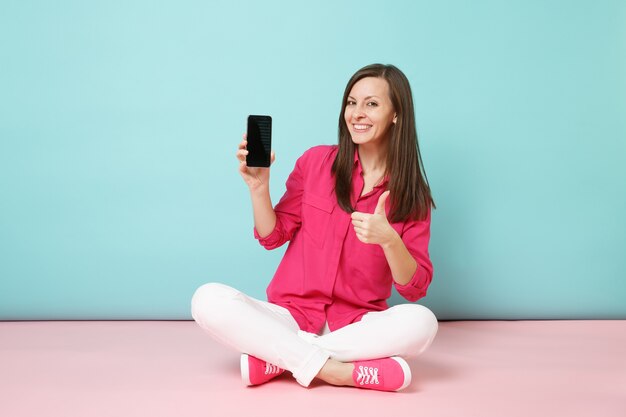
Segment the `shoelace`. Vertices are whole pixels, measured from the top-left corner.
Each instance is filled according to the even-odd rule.
[[[364,385],[379,384],[378,375],[378,368],[364,366],[360,365],[357,374],[357,381],[360,385]]]
[[[280,372],[283,370],[277,366],[274,365],[266,362],[265,369],[265,375],[281,373]]]

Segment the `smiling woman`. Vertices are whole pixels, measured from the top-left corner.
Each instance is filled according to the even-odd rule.
[[[339,123],[339,150],[333,166],[333,172],[336,176],[336,192],[338,203],[342,209],[349,212],[353,211],[350,199],[352,160],[356,147],[361,157],[373,162],[371,166],[365,165],[367,161],[362,161],[367,192],[382,174],[388,177],[389,183],[392,221],[401,221],[408,218],[423,219],[428,215],[431,207],[435,207],[421,159],[417,135],[412,94],[408,79],[399,69],[392,65],[374,64],[363,68],[355,73],[346,86]]]
[[[345,121],[354,143],[363,146],[375,145],[384,148],[384,144],[380,143],[387,138],[389,130],[398,119],[389,95],[389,86],[386,80],[382,78],[366,77],[355,83],[350,92],[345,106],[344,115]]]
[[[266,249],[274,249],[289,241],[289,246],[267,290],[268,302],[254,299],[233,288],[217,283],[206,284],[197,290],[192,301],[192,315],[199,325],[214,337],[242,353],[241,372],[245,385],[255,385],[267,382],[286,370],[290,371],[301,385],[308,386],[316,377],[330,384],[389,391],[403,390],[411,382],[411,370],[403,358],[418,355],[430,345],[437,331],[437,320],[431,311],[420,305],[402,304],[389,308],[387,302],[393,285],[409,302],[424,297],[431,281],[433,268],[428,253],[432,199],[421,169],[410,86],[404,74],[394,66],[375,64],[359,70],[346,85],[339,121],[339,146],[317,146],[302,154],[288,179],[286,192],[274,208],[271,203],[269,189],[269,168],[247,167],[247,142],[245,136],[237,152],[240,173],[249,188],[254,212],[255,236]]]

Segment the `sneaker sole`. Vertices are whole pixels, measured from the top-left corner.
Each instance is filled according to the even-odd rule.
[[[248,355],[246,354],[242,354],[241,357],[240,361],[241,375],[243,383],[247,386],[251,386],[252,384],[250,380],[249,371],[249,362]]]
[[[404,382],[401,387],[400,387],[394,391],[399,391],[407,387],[411,383],[412,377],[410,368],[407,362],[403,359],[399,357],[393,357],[389,358],[392,359],[396,361],[401,367],[403,371],[404,375]]]

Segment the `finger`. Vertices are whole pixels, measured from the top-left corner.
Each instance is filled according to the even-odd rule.
[[[368,229],[367,225],[365,223],[361,222],[353,222],[353,224],[352,224],[355,231],[357,231],[361,233],[366,233]]]
[[[363,243],[368,243],[368,239],[362,234],[357,234],[357,238]]]
[[[387,191],[383,192],[379,198],[374,214],[380,214],[385,215],[385,204],[390,192],[388,189]]]
[[[276,158],[274,150],[273,152],[272,150],[271,155],[270,165],[273,164]]]
[[[369,230],[361,224],[354,224],[353,222],[353,229],[354,229],[356,233],[365,234],[367,234],[367,230]]]
[[[246,159],[246,155],[250,154],[248,153],[250,152],[245,149],[241,149],[236,152],[236,156],[240,161],[244,161]]]
[[[358,212],[357,213],[356,211],[351,214],[351,218],[354,220],[358,220],[362,221],[368,218],[369,216],[369,214]]]
[[[239,143],[238,148],[239,149],[246,149],[247,145],[247,141],[245,138]]]

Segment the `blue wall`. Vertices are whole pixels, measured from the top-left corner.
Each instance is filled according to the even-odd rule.
[[[335,142],[341,95],[348,77],[361,66],[374,62],[392,63],[404,70],[413,85],[420,139],[427,172],[439,208],[433,214],[431,253],[436,275],[425,303],[442,319],[495,318],[626,318],[626,24],[626,2],[620,1],[330,1],[297,3],[277,0],[152,2],[147,1],[1,1],[0,6],[0,319],[187,319],[193,289],[207,281],[222,281],[261,298],[283,251],[266,252],[253,240],[251,210],[246,189],[237,172],[234,154],[250,112],[274,116],[274,147],[278,158],[272,170],[272,197],[277,201],[296,158],[309,146]]]

